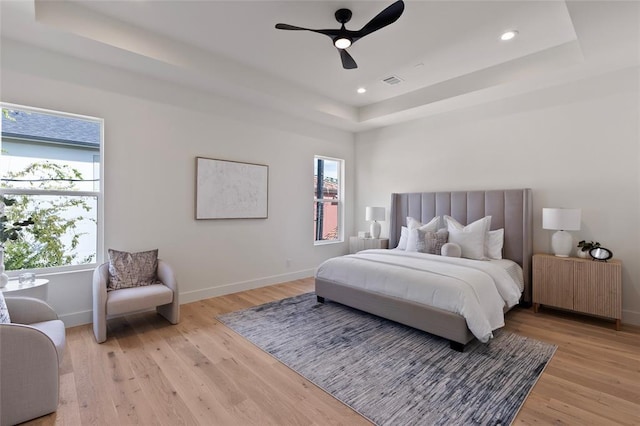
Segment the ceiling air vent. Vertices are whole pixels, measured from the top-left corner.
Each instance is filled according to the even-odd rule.
[[[402,82],[403,81],[400,77],[393,75],[381,80],[388,85],[396,85]]]

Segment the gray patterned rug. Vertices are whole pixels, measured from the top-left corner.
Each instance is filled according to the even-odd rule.
[[[466,425],[470,424],[493,425],[507,425],[512,422],[525,399],[555,351],[555,346],[500,330],[488,345],[472,344],[462,353],[451,350],[447,340],[334,303],[318,304],[313,292],[245,310],[222,315],[218,319],[247,339],[373,422],[380,425]]]

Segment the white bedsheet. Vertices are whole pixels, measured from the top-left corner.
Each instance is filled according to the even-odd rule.
[[[319,266],[316,277],[367,290],[373,292],[409,300],[435,307],[459,314],[465,318],[469,330],[482,342],[486,342],[493,337],[492,331],[504,326],[504,306],[511,307],[518,303],[521,292],[517,283],[506,269],[507,263],[446,257],[421,253],[396,250],[365,250],[356,254],[329,259]]]

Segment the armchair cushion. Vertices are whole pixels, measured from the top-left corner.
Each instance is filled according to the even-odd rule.
[[[63,322],[59,320],[49,320],[51,321],[46,321],[29,324],[29,326],[34,328],[40,331],[46,335],[54,343],[56,350],[59,355],[59,359],[61,362],[65,346],[66,340],[65,331],[65,327]]]
[[[172,302],[174,293],[171,289],[162,284],[155,284],[147,286],[123,289],[109,292],[107,296],[106,313],[108,316],[125,314],[167,304]]]
[[[109,249],[109,279],[107,291],[115,290],[134,287],[145,286],[158,283],[157,275],[158,253],[158,249],[143,252],[131,253]]]

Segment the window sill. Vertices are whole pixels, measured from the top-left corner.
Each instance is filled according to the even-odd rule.
[[[314,246],[320,246],[338,244],[346,242],[342,239],[340,240],[328,240],[314,241]]]
[[[87,271],[91,271],[95,269],[98,265],[96,262],[91,264],[73,265],[68,266],[33,269],[16,270],[10,271],[4,271],[10,279],[17,279],[21,273],[30,272],[36,273],[36,277],[70,273]]]

